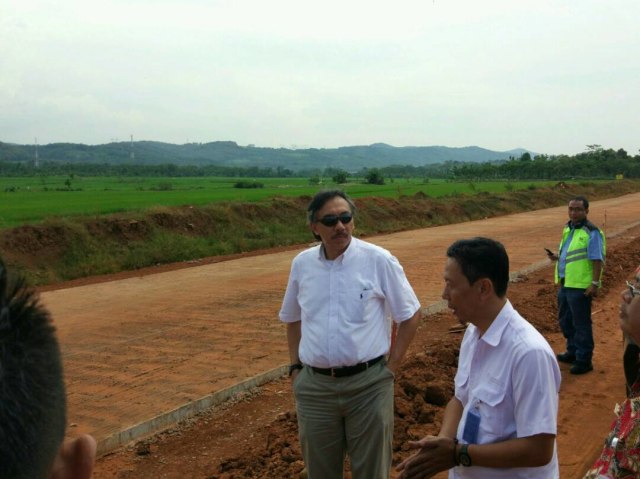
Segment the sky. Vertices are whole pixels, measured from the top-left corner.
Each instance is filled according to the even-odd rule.
[[[328,148],[385,143],[395,146],[478,146],[499,152],[521,147],[542,154],[578,154],[594,144],[638,154],[640,146],[640,0],[409,0],[325,0],[313,3],[303,0],[54,0],[0,0],[0,141],[21,144],[69,142],[91,144],[145,140],[181,144],[195,142],[234,141],[241,145],[281,148]]]

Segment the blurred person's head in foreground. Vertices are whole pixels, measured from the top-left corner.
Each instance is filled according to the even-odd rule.
[[[91,477],[96,453],[96,442],[91,436],[85,435],[63,443],[66,423],[66,400],[61,357],[58,343],[49,313],[40,303],[36,292],[28,286],[23,277],[14,277],[8,273],[5,263],[0,258],[0,477],[15,479],[82,479]]]

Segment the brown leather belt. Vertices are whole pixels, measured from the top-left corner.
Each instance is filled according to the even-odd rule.
[[[382,355],[369,361],[350,366],[335,368],[324,368],[310,367],[314,372],[325,375],[335,377],[346,377],[354,375],[364,371],[381,361],[385,357]]]

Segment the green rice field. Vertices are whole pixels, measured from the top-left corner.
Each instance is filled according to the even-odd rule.
[[[418,178],[386,180],[386,185],[365,185],[362,179],[351,179],[350,183],[339,185],[328,183],[310,186],[308,178],[237,178],[201,177],[194,178],[142,177],[50,177],[0,177],[0,229],[31,223],[39,223],[50,217],[65,217],[83,215],[99,215],[129,211],[137,211],[160,206],[199,205],[224,201],[254,202],[281,196],[310,196],[323,188],[341,188],[354,198],[370,196],[399,198],[421,192],[430,197],[438,197],[450,195],[471,195],[481,192],[500,192],[553,185],[556,181],[536,182],[529,181],[515,182],[452,182],[443,180]],[[264,184],[263,188],[235,188],[234,184],[239,181],[254,181]]]

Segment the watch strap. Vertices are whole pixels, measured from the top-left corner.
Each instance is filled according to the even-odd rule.
[[[472,462],[470,457],[468,451],[469,444],[462,444],[460,447],[460,451],[458,455],[458,463],[464,467],[468,467],[472,466]]]

